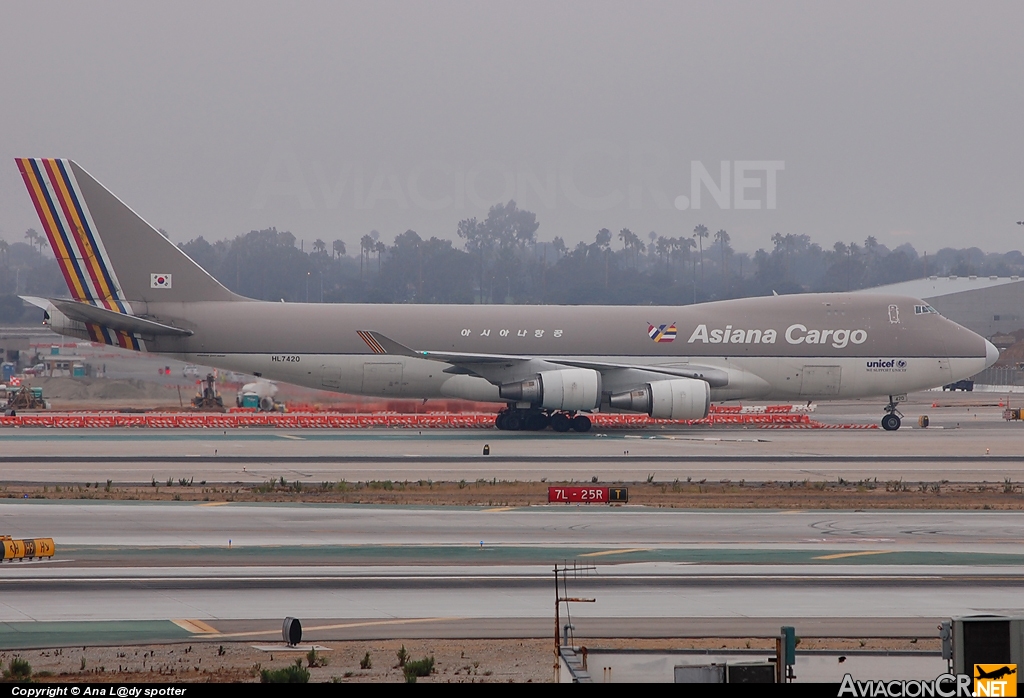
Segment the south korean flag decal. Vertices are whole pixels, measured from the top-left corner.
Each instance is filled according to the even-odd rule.
[[[157,289],[161,288],[166,289],[172,288],[172,278],[171,274],[165,274],[153,273],[151,276],[151,288]]]

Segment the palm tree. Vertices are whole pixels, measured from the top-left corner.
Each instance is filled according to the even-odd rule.
[[[373,249],[376,251],[378,258],[378,274],[380,274],[382,266],[381,259],[381,254],[387,251],[387,246],[383,242],[378,241],[374,243]]]
[[[633,252],[634,260],[634,268],[637,268],[638,255],[643,252],[646,248],[640,237],[627,228],[623,228],[619,233],[619,237],[623,243],[624,249],[628,249]]]
[[[663,236],[659,236],[657,240],[654,248],[659,258],[663,261],[665,260],[671,247],[671,243],[669,239]]]
[[[345,256],[346,252],[346,247],[344,241],[338,239],[333,241],[332,250],[332,254],[336,256]]]
[[[3,286],[6,291],[6,286],[9,276],[9,244],[4,240],[0,240],[0,254],[3,258]]]
[[[327,247],[325,242],[321,239],[318,238],[314,241],[313,246],[314,252],[322,255],[327,253],[326,252]]]
[[[361,251],[360,256],[360,278],[363,279],[363,272],[364,258],[368,261],[369,255],[374,245],[374,238],[369,234],[362,236],[360,242]]]
[[[723,294],[727,294],[728,288],[727,263],[726,251],[730,240],[730,236],[724,229],[720,229],[715,235],[716,241],[720,244],[722,257]]]
[[[702,288],[704,283],[702,250],[702,240],[709,237],[708,228],[702,224],[699,224],[694,230],[696,240],[698,244],[700,257],[701,281]]]
[[[30,228],[25,232],[24,237],[29,241],[30,245],[34,247],[37,243],[40,236],[34,229]]]
[[[674,283],[677,277],[675,271],[678,264],[681,253],[686,252],[686,255],[681,255],[687,258],[689,257],[689,251],[696,243],[692,237],[687,237],[681,236],[679,237],[669,238],[667,242],[667,249],[671,266],[673,270],[672,278]]]
[[[2,287],[7,291],[7,284],[9,277],[9,244],[4,240],[0,239],[0,254],[3,258],[3,280]],[[16,288],[14,292],[18,292]]]
[[[619,232],[618,237],[623,245],[623,250],[631,248],[631,241],[634,234],[628,228],[624,228]]]

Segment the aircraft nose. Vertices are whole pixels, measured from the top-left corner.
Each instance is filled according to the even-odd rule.
[[[991,366],[999,359],[999,350],[989,341],[985,339],[986,353],[986,368]]]

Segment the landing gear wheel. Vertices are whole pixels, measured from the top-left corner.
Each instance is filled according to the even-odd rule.
[[[571,423],[574,430],[580,433],[588,432],[591,429],[592,423],[588,417],[582,415],[578,415],[573,418]]]
[[[884,430],[891,431],[899,430],[901,423],[900,418],[894,414],[886,414],[881,421],[881,425]]]
[[[549,421],[547,416],[540,412],[534,412],[527,415],[524,421],[523,429],[530,431],[540,431],[546,429]]]
[[[557,413],[551,416],[550,423],[551,428],[556,432],[564,433],[569,431],[572,427],[572,420],[566,415],[562,413]]]
[[[900,429],[902,415],[898,409],[897,405],[897,401],[891,394],[889,397],[889,404],[883,409],[886,413],[881,420],[881,425],[884,430],[893,431]]]
[[[523,421],[521,416],[518,411],[512,411],[507,414],[505,420],[505,429],[511,431],[517,431],[523,429]]]
[[[507,412],[503,411],[498,413],[495,419],[495,427],[500,430],[506,430],[505,420]]]

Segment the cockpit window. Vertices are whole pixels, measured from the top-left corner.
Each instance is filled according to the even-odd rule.
[[[915,314],[919,315],[922,314],[938,314],[938,311],[929,305],[915,305]]]

